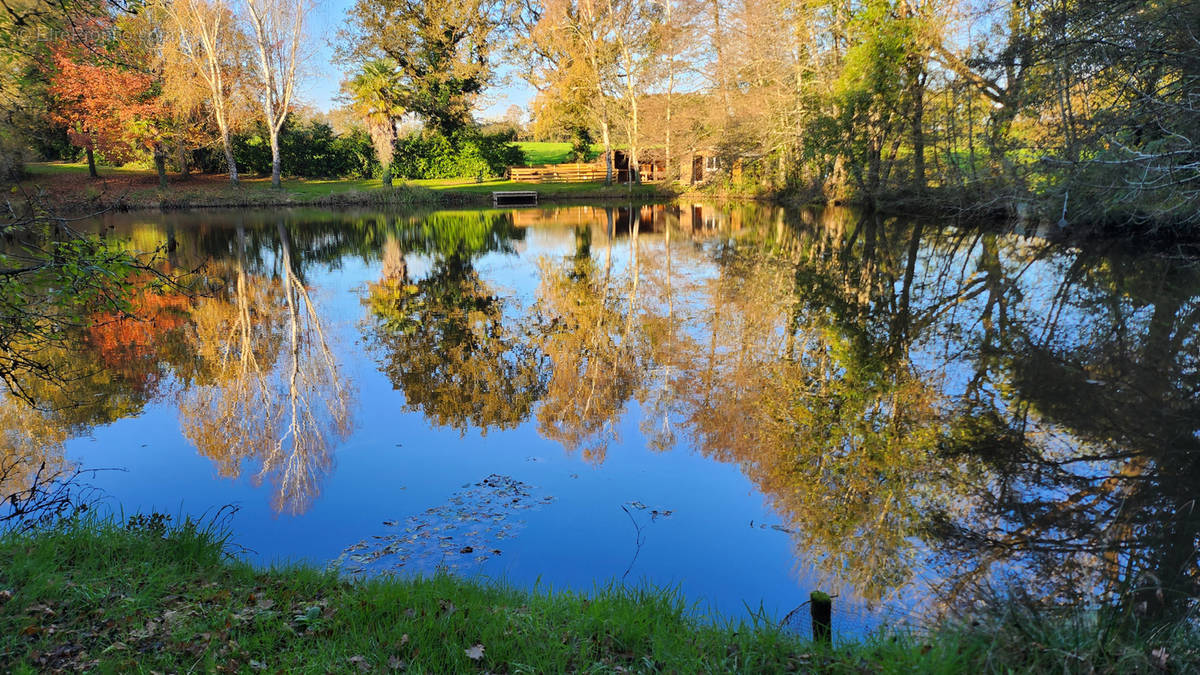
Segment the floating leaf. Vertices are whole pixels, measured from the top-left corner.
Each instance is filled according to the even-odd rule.
[[[406,567],[428,572],[443,567],[453,569],[468,561],[481,562],[493,551],[499,552],[495,542],[512,536],[525,524],[512,518],[519,511],[539,508],[554,501],[554,496],[536,495],[534,487],[504,475],[492,474],[477,482],[466,484],[463,489],[452,494],[444,505],[431,507],[401,523],[393,520],[382,521],[386,527],[400,527],[400,531],[372,536],[373,542],[362,541],[346,549],[332,564],[351,574],[367,574]]]

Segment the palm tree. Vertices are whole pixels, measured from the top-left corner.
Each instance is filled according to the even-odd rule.
[[[343,90],[350,100],[352,109],[362,118],[370,135],[382,168],[382,181],[384,186],[392,187],[392,164],[394,153],[394,144],[397,138],[397,123],[405,111],[398,101],[397,92],[398,84],[397,67],[393,60],[384,58],[370,61],[364,64],[361,71],[343,84]]]

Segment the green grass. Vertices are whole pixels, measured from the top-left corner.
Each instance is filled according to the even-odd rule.
[[[521,149],[526,158],[526,165],[531,166],[550,164],[560,164],[568,161],[572,148],[572,144],[567,142],[519,142],[515,144]],[[598,156],[603,150],[603,146],[599,144],[593,144],[590,149],[592,157]]]
[[[516,144],[525,155],[527,165],[533,166],[547,164],[558,164],[566,161],[571,152],[572,145],[568,143],[544,142],[520,142]]]
[[[804,641],[756,615],[736,623],[704,618],[670,590],[601,587],[589,594],[518,590],[504,584],[442,575],[412,579],[386,578],[352,584],[330,572],[304,566],[257,568],[226,556],[221,529],[134,516],[128,523],[96,518],[65,523],[30,534],[0,534],[0,671],[22,673],[56,670],[107,672],[582,672],[833,672],[837,673],[1080,672],[1194,672],[1200,665],[1195,630],[1165,634],[1159,640],[1122,642],[1120,635],[1099,636],[1102,631],[1081,612],[1082,620],[1001,615],[973,626],[948,626],[924,636],[900,634],[832,648]]]

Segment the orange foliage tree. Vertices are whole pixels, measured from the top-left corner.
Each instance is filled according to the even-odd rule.
[[[111,161],[122,162],[132,160],[140,148],[153,152],[161,183],[165,183],[165,165],[164,142],[167,109],[161,98],[161,83],[151,75],[126,68],[89,53],[60,44],[51,49],[52,67],[49,92],[54,102],[51,119],[66,126],[71,142],[86,151],[90,175],[96,177],[94,153],[98,151]]]

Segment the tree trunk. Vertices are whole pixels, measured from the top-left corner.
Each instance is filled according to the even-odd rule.
[[[184,180],[188,179],[190,175],[190,165],[189,165],[187,148],[182,137],[177,142],[177,161],[179,168],[180,178]]]
[[[231,183],[236,186],[239,182],[238,172],[233,153],[231,137],[227,126],[222,132],[222,138],[229,176]]]
[[[918,195],[926,190],[925,139],[923,129],[924,97],[925,90],[924,74],[920,73],[914,81],[911,122],[911,128],[913,152],[913,186]]]
[[[89,146],[84,149],[85,151],[89,176],[91,178],[99,178],[96,166],[93,149]]]
[[[270,140],[272,156],[272,188],[281,188],[281,166],[279,140],[279,131],[272,127],[270,135]]]
[[[158,180],[160,189],[166,189],[168,185],[166,167],[166,159],[165,152],[161,145],[156,143],[153,149],[153,156],[155,168],[158,176]]]
[[[382,186],[389,188],[393,187],[392,166],[390,162],[383,165],[381,169],[382,172],[381,177]]]
[[[673,172],[674,164],[672,160],[672,128],[673,94],[675,79],[675,71],[676,45],[680,37],[674,34],[672,20],[672,0],[665,0],[667,35],[667,41],[671,46],[668,55],[668,81],[666,95],[666,101],[665,122],[666,126],[665,137],[665,178],[669,179]]]
[[[607,112],[603,117],[601,122],[602,136],[606,166],[606,172],[605,185],[612,185],[613,177],[613,161],[609,126]]]
[[[639,123],[639,114],[636,96],[631,96],[631,123],[630,146],[629,169],[629,183],[631,187],[635,182],[640,184],[640,165],[638,151]]]

